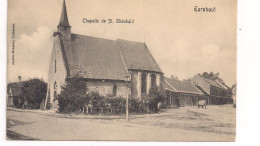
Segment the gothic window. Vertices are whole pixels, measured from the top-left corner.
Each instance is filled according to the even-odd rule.
[[[57,89],[57,84],[55,80],[54,85],[54,91],[58,90]]]
[[[146,93],[147,87],[147,77],[146,73],[142,73],[141,78],[141,93]]]
[[[55,60],[55,74],[56,72],[56,58]]]
[[[151,77],[151,87],[152,89],[156,89],[156,78],[155,74],[152,74]]]
[[[113,96],[117,96],[117,86],[116,83],[113,87]]]

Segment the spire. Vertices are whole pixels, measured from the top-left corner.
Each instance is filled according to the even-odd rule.
[[[63,4],[62,11],[59,24],[58,26],[61,26],[70,27],[67,14],[66,5],[65,0],[63,2]]]

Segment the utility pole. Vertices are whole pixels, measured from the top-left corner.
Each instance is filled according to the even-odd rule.
[[[129,121],[129,106],[128,101],[130,94],[128,94],[128,89],[131,89],[131,82],[130,84],[131,79],[131,75],[126,75],[125,77],[126,91],[126,120]]]
[[[129,94],[127,94],[126,101],[126,120],[129,121],[129,107],[128,102]]]

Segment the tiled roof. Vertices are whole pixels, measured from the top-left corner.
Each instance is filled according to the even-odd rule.
[[[84,78],[99,79],[124,80],[124,77],[127,73],[122,60],[120,53],[119,47],[116,41],[97,38],[80,35],[72,34],[72,39],[71,46],[68,44],[64,46],[70,72],[71,76],[76,71],[83,75]]]
[[[165,80],[166,84],[170,85],[168,87],[170,86],[172,90],[176,90],[174,91],[179,92],[190,93],[197,94],[201,94],[203,93],[198,90],[200,89],[197,89],[194,85],[189,82],[184,82],[177,80],[176,80],[169,78],[165,77]]]
[[[159,66],[149,51],[145,43],[129,41],[119,39],[117,40],[120,46],[121,52],[125,61],[126,65],[128,69],[145,70],[158,72],[162,72]]]
[[[84,78],[99,79],[124,80],[124,76],[128,74],[128,69],[148,70],[151,71],[161,72],[160,68],[151,55],[144,43],[133,42],[129,41],[119,40],[110,40],[92,37],[75,34],[71,34],[71,43],[64,42],[63,45],[65,57],[65,61],[67,62],[69,71],[71,76],[75,72],[80,73]]]
[[[195,86],[204,94],[202,95],[206,95],[208,96],[210,95],[199,86]]]
[[[215,81],[208,79],[204,77],[201,77],[205,80],[209,83],[209,84],[214,86],[217,87],[224,89],[226,88],[223,87]]]

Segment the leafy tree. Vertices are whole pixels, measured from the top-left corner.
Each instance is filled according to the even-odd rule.
[[[10,84],[12,87],[13,93],[15,93],[14,101],[15,107],[19,108],[34,109],[39,109],[40,107],[40,105],[43,99],[45,99],[47,90],[47,83],[46,83],[41,79],[33,78],[35,79],[30,79],[27,81],[20,82],[18,83],[14,83]]]
[[[35,78],[24,82],[24,85],[22,89],[22,94],[24,98],[24,108],[35,109],[39,109],[42,101],[46,96],[47,88],[47,83],[46,83],[41,79],[42,80]]]
[[[205,72],[201,75],[204,77],[211,80],[215,80],[213,81],[217,80],[224,85],[226,85],[223,79],[222,78],[221,79],[219,75],[221,74],[217,72],[218,73],[209,72],[211,73]]]
[[[58,111],[64,113],[76,112],[80,112],[85,106],[89,102],[90,98],[89,99],[86,93],[87,89],[87,88],[86,84],[82,77],[78,74],[76,74],[70,79],[68,79],[65,85],[61,86],[61,92],[56,100],[58,100],[59,107]]]

